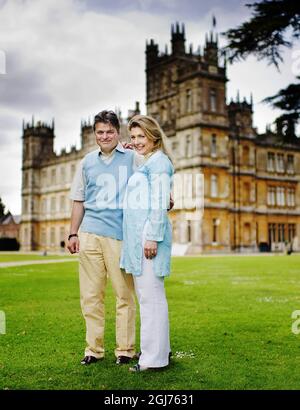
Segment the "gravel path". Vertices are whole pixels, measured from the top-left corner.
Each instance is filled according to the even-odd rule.
[[[76,258],[72,259],[71,258],[69,259],[54,259],[42,260],[22,261],[2,262],[0,264],[0,268],[10,267],[21,266],[37,264],[59,263],[72,262],[77,261],[77,259]]]

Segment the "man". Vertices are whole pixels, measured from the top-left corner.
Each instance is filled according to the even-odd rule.
[[[72,253],[79,252],[79,271],[81,308],[86,324],[86,340],[87,344],[84,357],[80,364],[87,365],[96,362],[104,357],[104,298],[107,276],[111,279],[116,296],[116,347],[115,352],[117,364],[127,364],[135,354],[135,296],[132,276],[120,270],[119,264],[122,241],[122,205],[127,182],[134,171],[141,163],[142,159],[134,151],[125,149],[119,141],[120,123],[114,111],[103,111],[95,116],[93,128],[99,149],[86,155],[79,165],[72,185],[70,197],[73,201],[68,249]],[[79,227],[80,233],[78,238]]]

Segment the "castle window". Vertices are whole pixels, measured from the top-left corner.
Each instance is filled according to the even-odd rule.
[[[25,172],[24,177],[24,188],[27,188],[28,186],[28,174],[29,173]]]
[[[46,230],[44,227],[41,232],[41,244],[42,246],[46,246]]]
[[[249,148],[248,146],[244,146],[243,148],[242,155],[242,164],[245,165],[249,165]]]
[[[250,202],[250,183],[244,183],[244,204],[249,204]]]
[[[61,212],[65,212],[65,196],[61,196],[60,201],[60,210]]]
[[[24,209],[24,213],[28,213],[28,200],[26,199],[24,199],[23,207]]]
[[[44,187],[47,183],[47,172],[48,171],[44,170],[42,172],[42,184]]]
[[[192,157],[192,142],[191,137],[192,136],[188,135],[186,137],[186,147],[185,156],[188,158]]]
[[[25,244],[27,244],[28,246],[29,242],[29,238],[28,231],[29,233],[28,228],[25,228],[24,231],[24,238]]]
[[[217,155],[217,141],[216,136],[217,135],[213,134],[211,140],[211,157],[216,157]]]
[[[217,242],[218,237],[217,233],[218,235],[217,229],[218,231],[218,226],[219,222],[218,219],[214,218],[212,222],[213,222],[213,224],[212,229],[213,227],[212,236],[212,242],[216,244]]]
[[[269,244],[274,243],[272,242],[276,242],[276,224],[272,223],[271,223],[269,224],[268,225],[269,240]]]
[[[186,89],[186,112],[191,112],[192,110],[192,92],[189,88],[187,91]]]
[[[62,166],[60,171],[60,175],[61,183],[65,183],[66,179],[65,167],[63,166]]]
[[[285,242],[285,231],[284,227],[285,228],[284,224],[278,224],[278,242]]]
[[[292,155],[288,155],[287,158],[287,172],[293,174],[294,172],[294,156]]]
[[[56,199],[57,198],[53,197],[51,199],[51,213],[55,213],[56,211]]]
[[[246,223],[245,222],[243,231],[244,235],[244,244],[246,245],[250,245],[251,239],[251,227],[250,223]]]
[[[287,191],[287,205],[291,207],[294,207],[295,205],[295,189],[293,188],[289,188]]]
[[[51,174],[51,184],[54,185],[56,184],[56,169],[52,169]]]
[[[267,171],[272,172],[274,172],[275,168],[275,154],[270,152],[268,152],[267,170]]]
[[[284,171],[284,155],[282,154],[277,154],[276,168],[277,172],[283,173]]]
[[[217,175],[211,175],[211,197],[217,197],[218,195],[218,182]]]
[[[47,200],[45,197],[42,201],[42,213],[46,214],[47,212]]]
[[[167,122],[168,118],[167,113],[167,111],[164,105],[163,107],[162,105],[161,110],[161,121],[163,122]]]
[[[267,200],[267,204],[271,206],[275,206],[276,202],[276,188],[274,187],[268,187],[268,193]]]
[[[60,242],[65,241],[65,228],[62,226],[60,229]]]
[[[75,164],[72,164],[71,167],[71,180],[73,180],[76,170]]]
[[[52,227],[50,233],[50,240],[51,246],[54,246],[55,244],[55,229],[56,228]]]
[[[210,101],[210,111],[215,112],[217,111],[217,94],[215,89],[210,89],[209,99]]]
[[[187,223],[187,242],[191,242],[192,240],[191,222],[191,220],[188,220]]]
[[[296,225],[294,224],[288,224],[288,238],[289,242],[292,242],[296,235]]]
[[[285,204],[285,189],[282,187],[277,187],[276,192],[276,201],[278,206],[284,206]]]
[[[176,141],[172,142],[172,153],[175,158],[176,158],[177,154],[178,143],[179,142]]]

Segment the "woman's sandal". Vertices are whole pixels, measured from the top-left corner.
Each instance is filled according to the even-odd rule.
[[[129,371],[132,372],[140,372],[145,371],[149,369],[148,367],[141,366],[138,364],[134,365],[134,366],[129,368]]]

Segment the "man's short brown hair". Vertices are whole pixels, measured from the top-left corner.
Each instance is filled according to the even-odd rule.
[[[119,134],[120,128],[120,123],[118,118],[115,112],[110,110],[104,110],[95,115],[94,120],[93,129],[95,132],[95,127],[97,123],[102,123],[109,124],[114,127],[117,131]]]

